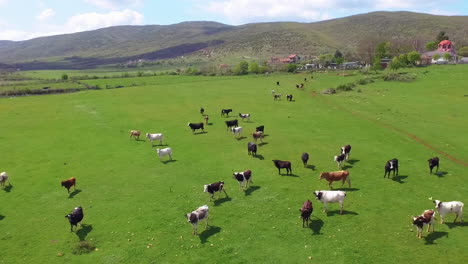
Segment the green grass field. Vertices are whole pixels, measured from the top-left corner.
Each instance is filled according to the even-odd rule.
[[[0,98],[0,170],[9,172],[12,186],[0,191],[0,238],[2,249],[0,263],[305,263],[425,263],[462,263],[468,259],[468,228],[466,224],[452,224],[454,215],[446,217],[447,224],[439,224],[438,214],[434,232],[418,240],[410,218],[434,207],[430,197],[444,201],[458,200],[467,203],[468,139],[466,74],[468,66],[433,66],[428,68],[411,70],[419,77],[410,83],[380,81],[355,88],[362,90],[323,96],[319,91],[362,78],[362,76],[341,77],[334,74],[298,75],[223,77],[162,76],[127,79],[91,80],[88,84],[119,85],[125,83],[138,85],[119,89],[91,91],[59,95]],[[320,172],[338,170],[333,158],[344,144],[352,144],[351,162],[345,164],[350,173],[353,188],[348,190],[343,215],[339,215],[339,204],[330,204],[328,215],[322,212],[322,205],[313,198],[313,190],[328,190],[328,182],[318,180]],[[129,129],[166,134],[164,143],[173,149],[173,162],[161,162],[150,143],[129,138]],[[237,141],[227,130],[219,111],[223,108],[233,108],[235,113],[251,113],[251,123],[240,121],[245,137]],[[184,215],[204,204],[210,205],[210,228],[203,232],[204,222],[199,227],[200,236],[191,235],[192,229]],[[265,144],[258,148],[259,159],[248,156],[246,146],[251,139],[250,133],[259,125],[265,125]],[[203,191],[203,184],[224,180],[229,198],[222,197],[213,203]],[[253,186],[244,193],[232,177],[232,171],[253,170]],[[85,216],[76,233],[70,233],[68,220],[64,217],[76,206],[82,206]],[[206,133],[193,135],[187,122],[202,122],[199,106],[204,106],[212,124],[206,127]],[[307,198],[315,205],[310,228],[303,228],[298,209]],[[383,178],[385,161],[397,157],[400,161],[400,175],[392,180]],[[279,175],[271,159],[291,160],[294,176]],[[77,177],[77,190],[69,197],[59,181]],[[430,175],[426,159],[436,156],[441,159],[439,175]],[[72,253],[80,240],[94,245],[96,250],[82,255]],[[293,93],[295,102],[272,101],[271,89],[283,94]],[[299,157],[303,151],[310,153],[312,168],[303,168]],[[304,77],[309,78],[304,91],[295,90],[295,84],[303,82]],[[336,189],[342,184],[334,183]]]

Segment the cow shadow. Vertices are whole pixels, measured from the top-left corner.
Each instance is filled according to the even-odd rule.
[[[82,191],[79,189],[74,189],[74,191],[70,193],[69,194],[69,198],[68,196],[69,199],[74,197],[76,195],[80,193]]]
[[[80,241],[85,241],[86,236],[93,230],[92,225],[82,224],[80,229],[76,231],[76,235],[79,237]]]
[[[439,172],[433,173],[439,177],[443,177],[447,174],[449,173],[445,171],[441,171]]]
[[[327,212],[327,216],[329,216],[340,215],[340,210],[335,210],[333,211],[329,211]],[[351,211],[343,210],[343,214],[342,215],[359,215],[358,213]]]
[[[5,217],[6,216],[0,215],[0,221],[4,219]]]
[[[208,122],[210,123],[207,123],[207,125],[211,125],[210,126],[214,124],[212,122]]]
[[[270,135],[267,134],[264,134],[263,137],[264,138]]]
[[[145,142],[145,140],[143,139],[135,139],[135,141],[141,142]]]
[[[175,159],[171,159],[173,160],[169,160],[163,161],[161,159],[161,163],[166,164],[178,161]]]
[[[264,160],[264,156],[259,154],[258,154],[253,157],[256,158],[260,160]]]
[[[318,218],[315,220],[311,220],[310,224],[309,222],[309,227],[312,231],[313,232],[312,235],[322,235],[320,231],[324,224],[323,220],[322,220]]]
[[[209,133],[205,131],[201,131],[203,132],[199,132],[191,133],[194,135],[199,135]]]
[[[246,190],[244,192],[245,196],[248,196],[252,194],[252,192],[253,192],[261,188],[260,186],[251,186]]]
[[[444,223],[446,225],[451,229],[458,227],[461,227],[468,226],[468,222],[464,222],[460,223],[461,222],[454,222],[456,223],[452,222],[448,222]]]
[[[235,138],[239,141],[242,140],[248,138],[244,136],[240,136],[242,137]]]
[[[279,174],[282,176],[297,177],[301,177],[299,175],[291,173],[292,174]]]
[[[315,171],[316,167],[315,165],[306,165],[306,167],[304,168],[310,169],[314,171]]]
[[[402,180],[405,179],[409,176],[403,175],[399,175],[389,178],[393,181],[397,182],[401,184],[406,183]]]
[[[266,145],[269,143],[267,142],[262,142],[257,145],[261,146]]]
[[[351,165],[345,165],[340,169],[345,170],[349,169],[354,167]]]
[[[2,189],[5,190],[3,191],[10,193],[8,192],[12,192],[11,191],[13,187],[14,186],[10,184]]]
[[[208,226],[208,229],[203,231],[199,236],[200,240],[201,243],[203,244],[207,242],[208,238],[221,231],[221,228],[216,226]]]
[[[351,159],[347,161],[349,164],[353,165],[361,160]]]
[[[151,146],[153,147],[160,147],[169,146],[167,143],[166,144],[154,145]]]
[[[443,237],[447,237],[448,239],[448,232],[445,232],[437,231],[435,232],[429,233],[425,238],[424,236],[425,241],[425,245],[431,245],[435,244],[434,241],[438,239]]]
[[[348,192],[358,191],[361,189],[357,188],[339,188],[340,190]]]
[[[225,197],[223,198],[222,198],[214,200],[214,206],[218,206],[224,203],[224,202],[228,202],[232,200],[233,199],[229,197]]]

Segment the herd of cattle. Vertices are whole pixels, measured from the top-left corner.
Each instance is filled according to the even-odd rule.
[[[434,220],[436,211],[439,213],[442,224],[446,214],[453,213],[456,215],[454,222],[459,218],[462,223],[464,205],[461,201],[442,202],[438,200],[434,200],[435,206],[435,210],[425,210],[421,215],[413,217],[413,225],[417,227],[417,236],[421,239],[423,227],[428,224],[428,233],[431,226],[434,232]],[[328,203],[339,203],[340,207],[340,214],[343,214],[343,207],[346,196],[346,192],[337,190],[322,190],[313,192],[315,198],[323,204],[324,213],[328,211]],[[187,219],[193,226],[193,234],[198,234],[197,230],[197,226],[200,221],[206,220],[205,229],[208,227],[209,209],[208,205],[203,205],[190,213],[186,214]],[[342,188],[346,181],[351,189],[350,171],[344,170],[330,172],[321,172],[319,179],[324,179],[328,181],[330,189],[333,189],[332,184],[335,181],[342,181]],[[247,190],[252,182],[252,170],[246,170],[245,172],[233,172],[233,179],[238,181],[240,190],[243,191]],[[264,136],[264,125],[256,127],[256,131],[251,134],[254,142],[248,142],[248,155],[257,156],[257,139],[261,142]],[[214,183],[204,185],[204,192],[208,193],[211,201],[214,199],[214,194],[223,192],[227,198],[224,181],[219,181]],[[77,207],[71,213],[64,216],[69,220],[71,232],[81,222],[84,216],[82,207]],[[300,210],[303,223],[303,227],[308,225],[313,210],[313,206],[311,200],[306,200]],[[351,149],[351,145],[346,145],[341,148],[341,153],[333,158],[338,165],[339,170],[343,167],[344,162],[349,160]],[[394,158],[386,162],[384,168],[384,177],[390,178],[390,174],[393,170],[393,177],[398,174],[398,159]],[[243,129],[239,124],[237,119],[225,121],[227,129],[231,131],[235,136],[240,137]],[[290,161],[276,160],[272,160],[280,175],[282,169],[286,169],[286,174],[292,174],[292,165]],[[163,133],[146,133],[146,138],[154,145],[153,141],[158,141],[161,146],[164,138]],[[61,182],[61,186],[65,187],[70,194],[70,187],[76,188],[76,178],[73,177]],[[167,155],[172,161],[172,149],[168,148],[158,149],[155,150],[160,159]],[[430,173],[432,174],[433,168],[437,167],[436,172],[438,172],[439,166],[439,158],[435,157],[428,160]],[[204,133],[204,123],[187,123],[193,133],[200,128]],[[0,174],[0,185],[3,189],[7,180],[9,184],[9,176],[5,171]],[[130,130],[130,137],[139,140],[141,133],[139,130]],[[309,153],[303,152],[301,157],[304,167],[308,165]],[[233,109],[221,109],[221,117],[228,117]],[[245,114],[239,113],[239,116],[244,122],[246,118],[249,122],[251,114]],[[208,115],[204,114],[205,110],[201,106],[200,111],[204,118],[205,124],[208,124]],[[281,95],[272,90],[274,100],[281,99]],[[288,101],[292,101],[292,95],[287,94]],[[303,84],[295,86],[298,88],[304,88]]]

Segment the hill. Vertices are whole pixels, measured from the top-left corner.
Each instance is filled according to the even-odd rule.
[[[213,22],[185,22],[171,25],[119,26],[78,33],[44,37],[23,41],[0,41],[0,63],[11,64],[24,69],[65,68],[90,68],[100,65],[118,63],[136,59],[147,59],[152,60],[173,58],[185,55],[193,57],[202,57],[208,60],[224,62],[247,57],[263,60],[273,56],[282,56],[292,53],[307,55],[318,55],[324,52],[333,52],[337,49],[347,52],[358,52],[362,43],[383,40],[397,40],[406,45],[421,46],[425,42],[433,39],[439,31],[444,30],[456,44],[468,45],[468,16],[440,16],[408,12],[375,12],[313,23],[280,22],[270,23],[258,23],[234,26]]]

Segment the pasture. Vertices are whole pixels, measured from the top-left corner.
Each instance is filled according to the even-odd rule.
[[[468,66],[456,65],[411,70],[419,77],[412,83],[378,81],[358,88],[362,91],[345,92],[334,95],[322,95],[319,91],[358,79],[363,76],[340,77],[333,73],[315,74],[313,81],[305,74],[235,77],[204,77],[166,76],[86,81],[92,85],[119,85],[123,82],[137,85],[125,88],[58,95],[0,98],[0,170],[9,172],[12,186],[0,191],[0,239],[2,247],[0,263],[304,263],[423,263],[428,257],[432,263],[459,263],[468,258],[468,216],[465,212],[465,223],[452,223],[454,215],[447,215],[443,225],[437,217],[434,233],[423,233],[423,239],[417,238],[410,218],[434,207],[430,198],[446,201],[458,200],[468,204],[466,177],[468,173],[468,100],[466,86]],[[345,163],[345,169],[349,170],[352,188],[340,188],[347,191],[343,215],[339,215],[339,204],[329,204],[328,215],[322,212],[322,204],[313,197],[314,190],[328,190],[328,182],[319,180],[320,172],[338,170],[333,158],[346,143],[352,145],[350,161]],[[210,207],[209,230],[203,231],[204,223],[198,226],[200,236],[194,236],[184,215],[205,204]],[[162,148],[171,147],[173,162],[159,161],[155,147],[143,139],[146,132],[165,134]],[[265,125],[265,136],[255,158],[247,155],[247,142],[252,141],[251,134],[258,125]],[[76,233],[71,233],[65,216],[77,206],[83,207],[84,218]],[[252,186],[242,193],[231,173],[252,169]],[[228,198],[219,193],[212,203],[202,185],[224,180]],[[303,228],[299,210],[306,199],[311,199],[314,208],[309,228]],[[400,162],[399,175],[392,179],[383,179],[385,161],[397,157]],[[192,134],[187,122],[203,122],[200,106],[210,118],[204,133]],[[224,121],[235,118],[244,129],[242,137],[237,140],[226,128]],[[292,161],[292,175],[278,175],[273,159]],[[439,175],[430,175],[427,160],[435,155],[440,157]],[[82,240],[97,248],[88,254],[75,254],[74,250]],[[76,190],[69,195],[59,182],[76,176]],[[301,161],[301,152],[310,153],[309,167],[304,168]],[[140,141],[128,137],[131,129],[142,130]],[[231,118],[220,117],[221,108],[232,108]],[[281,101],[273,101],[271,89],[284,95]],[[239,118],[237,113],[251,113],[250,123]],[[296,89],[294,84],[303,83],[304,76],[308,78],[303,91]],[[292,103],[285,100],[288,93],[295,95]],[[336,190],[342,183],[333,183]]]

